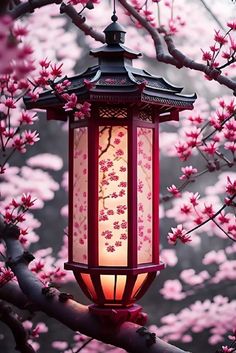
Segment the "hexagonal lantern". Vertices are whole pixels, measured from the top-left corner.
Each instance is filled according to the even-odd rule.
[[[179,111],[193,108],[196,95],[188,96],[181,94],[182,88],[175,87],[162,78],[154,76],[145,71],[132,66],[132,60],[137,59],[140,54],[124,46],[125,30],[116,22],[117,18],[113,16],[113,21],[105,30],[106,45],[91,51],[91,55],[98,59],[98,64],[89,68],[83,73],[70,78],[71,84],[68,89],[68,94],[75,93],[79,103],[89,102],[91,106],[91,114],[80,119],[72,114],[64,111],[63,107],[65,103],[52,91],[43,92],[35,102],[26,96],[25,103],[27,108],[47,109],[47,118],[57,120],[69,120],[69,259],[64,268],[72,270],[82,290],[89,299],[97,305],[93,308],[130,308],[135,311],[133,303],[142,297],[153,281],[156,275],[164,266],[159,260],[159,223],[158,219],[159,193],[159,162],[158,127],[160,122],[178,120]]]

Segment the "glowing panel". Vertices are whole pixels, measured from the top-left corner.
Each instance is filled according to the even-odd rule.
[[[88,176],[88,165],[87,148],[88,144],[87,133],[87,128],[79,128],[74,130],[74,147],[73,154],[74,152],[73,167],[73,261],[80,263],[87,264],[87,207],[87,198]]]
[[[127,226],[127,166],[127,127],[117,126],[104,126],[99,128],[99,266],[127,266],[127,239],[128,235]]]
[[[137,212],[138,234],[138,264],[148,263],[152,262],[152,238],[153,206],[153,189],[152,185],[153,181],[152,174],[152,165],[153,159],[152,155],[153,137],[153,130],[148,128],[143,128],[139,127],[137,130],[137,165],[138,163],[137,172],[137,188],[138,186],[137,195],[137,205],[138,209]]]
[[[110,300],[114,300],[115,281],[115,275],[102,275],[100,276],[101,280],[101,283],[103,291],[105,298],[105,299]]]
[[[141,273],[143,274],[139,274],[137,277],[132,293],[131,298],[133,298],[142,286],[145,280],[146,280],[147,274],[145,273]]]
[[[97,298],[96,291],[95,291],[93,283],[89,274],[81,273],[81,276],[86,286],[92,297],[92,298],[96,299]]]
[[[124,275],[117,275],[116,278],[116,286],[115,299],[117,300],[121,300],[123,296],[126,283],[126,276]]]

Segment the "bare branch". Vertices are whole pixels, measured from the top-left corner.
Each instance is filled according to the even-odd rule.
[[[0,320],[6,324],[11,330],[15,340],[17,346],[14,348],[22,353],[35,353],[35,351],[31,345],[27,343],[28,338],[29,338],[27,333],[24,328],[18,316],[12,309],[10,306],[2,301],[0,301]]]
[[[82,16],[77,13],[75,9],[72,5],[67,5],[64,3],[62,3],[60,7],[60,11],[62,14],[64,13],[71,18],[72,22],[82,31],[83,31],[85,35],[88,35],[95,39],[95,40],[100,42],[105,43],[105,36],[102,34],[96,31],[85,23],[86,19]]]
[[[53,293],[49,293],[49,289],[42,286],[42,284],[28,268],[27,263],[24,257],[24,251],[21,244],[14,233],[14,229],[9,232],[3,221],[0,219],[0,233],[6,244],[8,258],[12,260],[9,263],[18,280],[21,289],[27,298],[36,305],[44,312],[53,317],[73,330],[78,331],[88,336],[104,342],[124,349],[132,353],[187,353],[182,350],[156,338],[156,342],[151,345],[147,343],[147,336],[140,334],[142,328],[138,325],[130,322],[125,322],[118,327],[111,324],[111,322],[104,322],[90,313],[88,307],[82,305],[70,299],[65,302],[60,301],[60,293],[56,288]]]

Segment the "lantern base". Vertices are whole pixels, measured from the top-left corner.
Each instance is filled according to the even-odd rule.
[[[128,307],[109,307],[111,308],[100,307],[94,304],[89,306],[89,310],[91,314],[95,315],[104,322],[113,324],[114,325],[120,325],[124,322],[127,321],[135,323],[143,326],[146,324],[147,320],[147,314],[142,312],[142,308],[140,305],[134,304],[132,306]]]

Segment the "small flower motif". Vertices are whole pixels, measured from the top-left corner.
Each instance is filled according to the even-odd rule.
[[[107,248],[107,252],[114,252],[115,250],[115,246],[114,245],[111,245],[107,246],[106,250]]]

